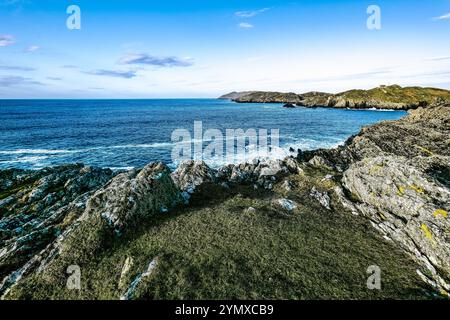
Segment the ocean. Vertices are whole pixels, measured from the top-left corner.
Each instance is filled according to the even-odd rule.
[[[70,163],[83,163],[87,165],[117,169],[125,169],[141,167],[152,161],[161,161],[172,167],[177,166],[171,157],[175,142],[171,141],[172,132],[177,129],[186,129],[192,132],[194,127],[194,121],[202,121],[203,129],[219,129],[225,134],[225,129],[279,129],[279,151],[271,153],[273,157],[282,158],[288,155],[290,148],[306,150],[335,147],[360,130],[364,126],[384,120],[398,119],[405,115],[405,111],[347,110],[326,108],[310,109],[304,108],[286,109],[280,104],[238,104],[227,100],[205,99],[189,99],[155,100],[0,100],[0,169],[15,168],[34,169]],[[228,161],[222,158],[203,159],[214,168],[223,165]],[[239,161],[239,156],[233,161]]]

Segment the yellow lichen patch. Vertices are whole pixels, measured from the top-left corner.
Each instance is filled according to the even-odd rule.
[[[324,180],[320,182],[321,186],[322,186],[326,189],[330,189],[334,188],[335,184],[332,180]]]
[[[449,292],[445,291],[447,290],[441,289],[440,288],[440,292],[441,296],[447,299],[450,299],[450,295]]]
[[[432,214],[436,217],[441,216],[445,218],[447,218],[448,214],[448,212],[442,209],[439,209],[437,210]]]
[[[418,193],[424,193],[424,189],[420,187],[413,184],[409,186],[410,188],[411,189],[417,192]]]
[[[424,147],[417,145],[415,146],[421,151],[429,156],[433,156],[435,154],[432,151]]]
[[[383,167],[382,165],[377,164],[373,166],[372,166],[369,171],[370,174],[374,174],[380,171]]]
[[[431,232],[426,224],[422,223],[421,228],[424,233],[425,233],[425,237],[430,240],[433,240],[433,237]]]
[[[398,188],[397,195],[401,196],[402,195],[406,192],[405,191],[406,188],[402,186],[398,186]]]

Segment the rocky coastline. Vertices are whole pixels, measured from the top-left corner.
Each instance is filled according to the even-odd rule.
[[[12,169],[0,171],[0,295],[2,299],[94,299],[211,298],[245,297],[262,298],[287,297],[319,298],[305,289],[289,289],[283,294],[278,291],[290,283],[295,288],[306,279],[319,279],[315,285],[320,288],[322,280],[313,275],[308,278],[287,275],[307,267],[309,259],[316,262],[313,269],[325,263],[341,272],[338,276],[352,284],[351,270],[345,268],[366,263],[358,260],[352,264],[353,259],[377,259],[382,263],[393,263],[386,267],[386,298],[401,298],[414,287],[421,297],[447,297],[450,290],[450,138],[450,102],[443,101],[418,105],[372,104],[377,106],[404,109],[413,108],[405,118],[397,121],[386,121],[366,128],[336,149],[304,151],[280,161],[268,161],[226,166],[214,171],[204,163],[191,161],[182,164],[173,172],[162,163],[151,163],[141,169],[119,172],[76,164],[34,171]],[[264,283],[275,282],[273,291],[257,287],[241,291],[238,282],[213,291],[196,273],[200,265],[214,277],[221,273],[240,279],[265,265],[264,253],[276,259],[288,245],[295,246],[303,261],[291,255],[285,261],[296,261],[291,265],[268,258],[275,267],[270,276],[255,279]],[[300,97],[293,94],[275,96],[271,94],[257,97],[258,102],[279,102],[310,106],[334,103],[334,107],[363,106],[340,101],[333,95],[314,93]],[[264,254],[245,253],[249,261],[241,260],[239,245],[234,251],[228,251],[227,232],[248,241],[261,237],[255,247],[272,244],[272,250],[260,248]],[[65,292],[66,269],[75,263],[92,276],[80,292]],[[322,298],[380,298],[371,292],[353,293],[343,281],[323,288]],[[218,229],[212,234],[213,240],[201,246],[205,232],[189,227],[199,216],[203,222],[220,218],[224,226],[208,224],[204,228]],[[242,96],[232,95],[236,102],[257,102],[248,93]],[[179,292],[161,293],[166,286],[179,288]],[[201,250],[209,252],[212,265],[205,262]],[[317,234],[312,233],[311,228],[325,228],[328,222],[331,226]],[[342,235],[357,237],[359,228],[363,229],[359,238],[344,239]],[[174,241],[181,233],[189,241]],[[350,255],[340,264],[339,255]],[[328,280],[331,271],[323,271]],[[253,262],[245,272],[248,261]],[[269,241],[266,232],[272,233]]]
[[[391,86],[382,86],[368,90],[352,90],[334,94],[319,92],[311,92],[299,94],[293,93],[271,92],[256,91],[234,92],[219,97],[219,99],[228,99],[238,103],[279,103],[311,108],[323,107],[355,109],[375,109],[406,110],[415,109],[428,106],[438,102],[441,98],[450,99],[450,91],[442,89],[415,87],[403,87],[396,85]]]

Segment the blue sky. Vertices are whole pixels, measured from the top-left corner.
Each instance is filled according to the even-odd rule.
[[[418,85],[450,88],[450,0],[365,0],[231,1],[153,1],[131,0],[124,1],[62,0],[0,0],[0,98],[151,98],[212,97],[235,90],[269,90],[303,92],[313,90],[336,92],[354,88],[368,88],[384,84]],[[71,5],[78,5],[81,10],[81,30],[68,30],[66,8]],[[378,5],[381,10],[381,30],[369,30],[366,25],[368,15],[366,11],[369,5]]]

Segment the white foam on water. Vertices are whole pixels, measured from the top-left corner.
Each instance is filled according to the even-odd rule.
[[[342,139],[329,137],[325,140],[305,139],[295,139],[291,142],[283,144],[283,147],[272,147],[268,150],[267,148],[260,149],[255,145],[250,145],[245,147],[244,151],[233,155],[232,161],[224,155],[220,157],[214,157],[203,159],[207,164],[213,168],[218,168],[230,164],[252,163],[258,160],[262,161],[273,160],[282,160],[289,156],[295,154],[289,151],[289,148],[305,150],[312,150],[322,148],[335,148],[345,143],[346,139]],[[73,150],[59,149],[28,149],[6,150],[0,151],[0,154],[7,155],[17,155],[17,158],[9,160],[0,160],[0,165],[26,164],[36,169],[44,167],[46,159],[60,156],[66,154],[70,154],[87,152],[95,150],[107,150],[124,149],[143,148],[166,149],[181,144],[193,144],[197,142],[209,142],[214,140],[200,140],[192,139],[187,141],[175,142],[162,142],[147,144],[128,144],[89,148]],[[131,166],[113,166],[108,167],[113,171],[126,170],[130,170],[136,168]],[[176,169],[179,163],[172,163],[168,165],[172,169]],[[234,140],[235,137],[228,139],[224,136],[224,140]]]
[[[288,150],[283,148],[275,147],[271,147],[269,151],[267,148],[262,149],[258,149],[257,145],[250,145],[246,147],[245,146],[245,150],[233,155],[231,162],[225,155],[218,157],[219,156],[210,157],[212,158],[203,159],[209,166],[216,169],[226,165],[233,164],[252,163],[256,161],[278,160],[282,160],[290,154]],[[172,168],[178,165],[175,163],[170,166]]]
[[[18,149],[16,150],[4,150],[0,151],[0,154],[8,155],[21,154],[55,154],[72,153],[77,151],[64,150],[60,150],[42,149]]]
[[[5,164],[24,163],[29,163],[34,164],[32,165],[38,164],[43,160],[49,158],[48,156],[24,156],[26,157],[22,157],[12,160],[0,161],[0,164]]]
[[[373,107],[371,108],[347,108],[344,110],[355,111],[369,111],[386,112],[394,112],[403,111],[405,110],[388,109],[382,109]]]
[[[123,167],[109,167],[107,168],[113,171],[128,171],[134,169],[135,169],[135,167],[127,166]]]

